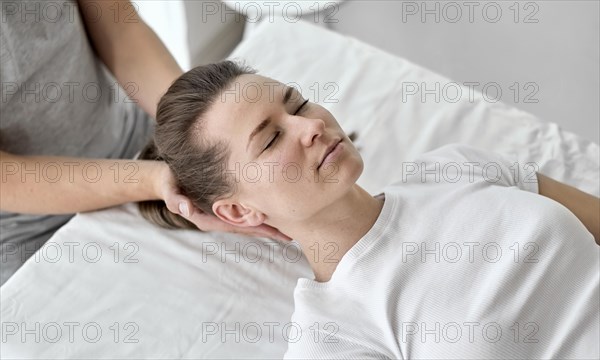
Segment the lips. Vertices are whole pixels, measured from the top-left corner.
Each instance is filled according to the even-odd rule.
[[[333,150],[342,140],[343,139],[337,139],[331,143],[327,148],[323,156],[322,157],[317,169],[319,169],[323,163],[325,159]]]

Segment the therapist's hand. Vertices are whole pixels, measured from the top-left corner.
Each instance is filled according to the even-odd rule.
[[[181,194],[171,170],[166,164],[161,162],[159,163],[161,167],[158,178],[157,187],[157,192],[162,200],[164,200],[169,211],[185,218],[201,230],[206,231],[216,231],[233,233],[237,233],[254,237],[266,237],[277,240],[288,241],[293,240],[277,229],[268,225],[264,224],[254,227],[239,227],[231,225],[221,220],[212,214],[208,214],[195,207],[187,197]]]
[[[237,233],[248,236],[255,237],[265,237],[277,240],[286,241],[291,241],[292,239],[282,233],[277,229],[265,224],[253,227],[239,227],[228,224],[211,214],[206,214],[201,210],[196,208],[192,208],[191,216],[185,218],[193,223],[200,229],[206,231],[217,231],[233,233]]]

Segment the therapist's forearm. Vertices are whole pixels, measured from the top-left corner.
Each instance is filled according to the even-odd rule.
[[[156,114],[156,107],[160,98],[166,91],[172,82],[182,74],[182,70],[159,38],[145,23],[138,15],[133,5],[128,1],[86,1],[80,0],[79,3],[82,16],[90,39],[98,56],[111,71],[119,83],[133,100],[153,118]]]
[[[67,214],[101,209],[128,202],[159,199],[156,181],[159,177],[162,163],[153,161],[91,159],[47,156],[18,156],[0,151],[0,210],[13,212],[35,214]]]

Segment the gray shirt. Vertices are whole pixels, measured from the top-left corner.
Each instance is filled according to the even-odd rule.
[[[43,1],[0,1],[1,8],[0,29],[0,150],[21,155],[52,155],[91,158],[131,158],[140,150],[151,135],[154,121],[129,98],[97,57],[87,36],[76,2],[72,1],[49,2]],[[0,264],[3,283],[8,277],[15,270],[61,226],[73,216],[41,216],[0,212],[0,241],[2,245]],[[114,16],[108,13],[97,16]]]

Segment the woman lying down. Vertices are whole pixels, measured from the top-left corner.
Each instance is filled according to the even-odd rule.
[[[429,173],[423,181],[421,172],[388,187],[379,196],[372,196],[355,183],[363,170],[362,158],[330,112],[281,83],[255,74],[252,70],[228,61],[192,69],[175,81],[158,105],[155,147],[145,155],[166,160],[175,175],[182,191],[198,208],[230,224],[243,227],[267,224],[298,241],[314,272],[314,279],[299,278],[294,294],[295,308],[292,320],[303,329],[301,340],[289,344],[285,358],[447,358],[536,358],[599,358],[599,281],[600,251],[598,245],[600,199],[538,174],[516,173],[507,159],[465,145],[448,145],[423,155],[415,163],[425,163]],[[240,173],[248,163],[261,168],[261,177]],[[483,167],[493,162],[499,176],[484,174]],[[182,219],[162,219],[168,223],[185,226]],[[431,175],[436,163],[445,173]]]

